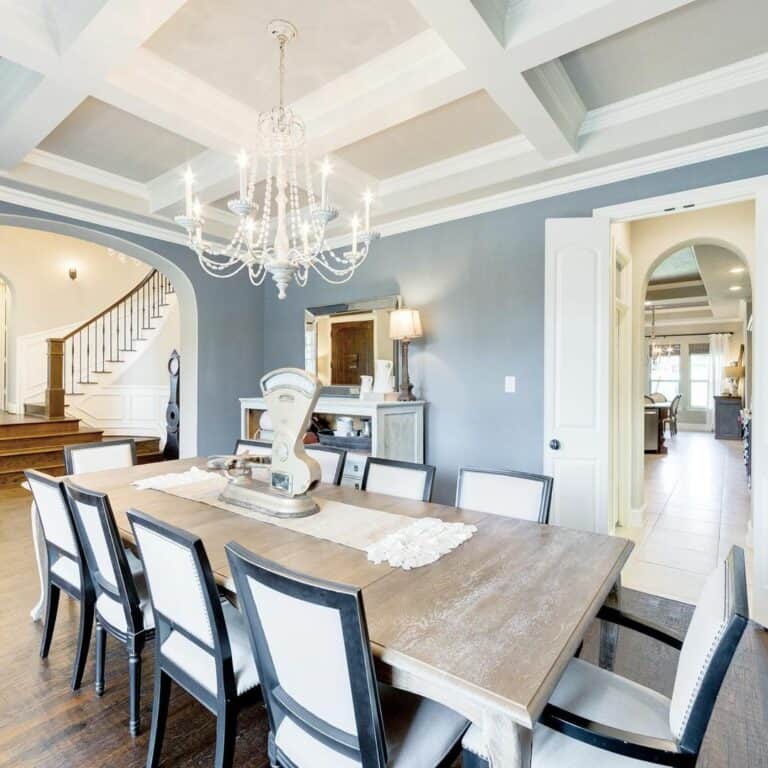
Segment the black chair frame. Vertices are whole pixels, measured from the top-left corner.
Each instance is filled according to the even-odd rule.
[[[268,745],[270,764],[276,768],[297,768],[275,744],[275,735],[283,719],[288,716],[319,741],[359,762],[365,768],[386,768],[388,756],[379,696],[360,589],[313,578],[293,572],[254,554],[235,542],[230,542],[226,548],[241,607],[246,615],[250,638],[267,708],[270,731]],[[268,587],[301,600],[333,608],[339,611],[350,677],[357,735],[344,732],[305,709],[281,688],[254,600],[248,584],[250,578]],[[448,767],[460,752],[458,744],[440,765]]]
[[[64,455],[65,473],[68,475],[75,475],[73,454],[83,450],[103,448],[103,447],[113,445],[129,445],[131,449],[132,460],[132,464],[136,465],[137,461],[136,442],[131,438],[126,438],[122,439],[112,440],[107,439],[106,441],[68,445],[64,447]]]
[[[333,485],[340,485],[343,474],[347,453],[346,449],[331,446],[323,445],[319,443],[312,443],[304,446],[306,452],[311,456],[313,451],[317,452],[320,451],[333,454],[339,457],[336,470],[333,481]]]
[[[80,579],[80,589],[57,575],[51,568],[60,557],[73,560],[71,554],[59,548],[44,537],[46,553],[46,608],[39,656],[44,659],[48,657],[57,615],[60,595],[61,591],[80,603],[80,619],[77,646],[71,681],[71,690],[78,690],[81,685],[88,654],[93,627],[95,606],[95,593],[85,561],[81,543],[66,496],[63,482],[34,470],[25,470],[26,479],[56,487],[62,497],[63,505],[69,520],[78,553],[77,565]],[[40,520],[39,508],[35,499],[38,518]],[[30,488],[34,490],[34,485],[30,484]]]
[[[139,599],[128,562],[114,518],[108,496],[102,493],[93,492],[68,482],[65,486],[71,509],[97,599],[102,592],[122,605],[126,621],[127,632],[110,624],[96,611],[96,676],[95,689],[98,696],[104,693],[106,643],[106,633],[110,634],[124,645],[128,653],[129,677],[129,731],[133,736],[139,733],[140,725],[141,655],[146,642],[154,638],[154,628],[145,628]],[[99,514],[99,521],[108,545],[108,552],[117,583],[116,588],[102,574],[95,554],[90,544],[87,533],[77,510],[77,502],[95,506]]]
[[[151,727],[146,768],[155,768],[159,765],[167,720],[171,680],[183,688],[217,717],[215,768],[226,768],[233,763],[238,714],[243,707],[260,697],[258,685],[241,696],[237,694],[231,647],[222,608],[222,598],[218,593],[209,560],[202,541],[188,532],[160,521],[135,509],[130,509],[127,514],[141,555],[141,545],[135,529],[138,524],[182,546],[190,552],[200,582],[203,586],[203,596],[209,622],[213,631],[214,647],[208,647],[195,636],[160,612],[152,600],[152,608],[155,619],[155,651],[154,694]],[[170,634],[174,630],[213,656],[216,668],[217,690],[216,696],[161,653],[160,648]],[[148,589],[151,597],[151,580],[147,579]]]
[[[607,751],[655,764],[691,768],[696,764],[703,739],[720,689],[748,621],[748,612],[744,554],[741,548],[733,547],[726,561],[726,601],[730,614],[725,630],[707,668],[681,738],[676,741],[654,738],[597,723],[552,705],[546,705],[541,718],[543,724],[570,737]],[[655,625],[612,608],[603,607],[598,614],[599,618],[639,632],[679,650],[683,642]]]
[[[456,498],[456,505],[458,508],[461,493],[464,472],[474,472],[486,474],[493,474],[506,476],[529,480],[541,483],[542,487],[541,501],[538,518],[538,522],[544,524],[549,524],[551,501],[553,482],[553,478],[549,476],[522,472],[513,470],[493,469],[489,469],[474,467],[465,467],[461,466],[458,471]]]
[[[366,491],[369,473],[371,465],[379,465],[402,468],[412,470],[419,470],[425,472],[425,484],[423,496],[421,500],[425,502],[430,502],[432,498],[434,480],[436,468],[432,465],[374,457],[367,457],[360,486],[360,490]]]

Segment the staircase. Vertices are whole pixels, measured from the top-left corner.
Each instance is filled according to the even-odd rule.
[[[0,487],[20,484],[24,479],[23,470],[34,469],[56,476],[65,474],[63,448],[69,445],[115,439],[119,436],[104,436],[101,430],[81,426],[79,419],[71,418],[48,419],[31,416],[15,416],[8,414],[0,414]],[[158,437],[134,437],[139,464],[163,460]]]
[[[175,293],[172,284],[162,273],[153,269],[133,288],[105,309],[61,338],[48,338],[47,382],[44,403],[24,403],[24,415],[51,418],[64,418],[67,405],[74,405],[74,400],[96,386],[141,350],[142,342],[147,340],[146,334],[156,328],[155,321],[162,319],[164,308],[170,306],[169,297]]]
[[[104,435],[104,430],[87,425],[69,411],[78,412],[78,403],[97,390],[100,384],[109,381],[139,355],[149,335],[164,317],[165,308],[169,307],[175,290],[169,280],[154,268],[133,288],[105,309],[61,338],[48,340],[47,380],[44,403],[24,403],[24,416],[0,413],[0,486],[17,485],[24,480],[23,470],[32,468],[54,475],[64,475],[63,448],[68,445],[114,439],[120,435]],[[131,435],[136,443],[138,462],[143,463],[163,460],[158,437],[138,437]]]

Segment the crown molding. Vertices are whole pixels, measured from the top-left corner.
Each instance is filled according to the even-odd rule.
[[[25,163],[125,194],[142,199],[149,199],[149,193],[147,185],[110,172],[51,153],[38,149],[33,149],[24,159]]]
[[[768,127],[762,127],[632,160],[595,169],[462,203],[446,206],[412,216],[403,217],[377,226],[377,230],[385,237],[498,210],[646,175],[752,150],[768,146]],[[350,245],[350,236],[333,238],[329,244],[332,248]],[[736,186],[741,187],[740,181]]]
[[[0,197],[1,201],[60,216],[177,244],[187,245],[187,237],[185,233],[161,221],[153,222],[112,209],[98,207],[93,203],[76,198],[68,199],[53,197],[39,191],[33,191],[21,188],[8,182],[7,178],[0,178]]]
[[[632,121],[662,113],[670,109],[723,94],[730,93],[739,88],[749,85],[768,81],[768,54],[763,54],[744,60],[679,81],[587,112],[579,133],[583,136],[625,124]]]

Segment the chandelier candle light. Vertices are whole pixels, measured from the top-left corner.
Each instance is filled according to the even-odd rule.
[[[185,175],[185,213],[174,220],[188,232],[190,246],[197,255],[202,268],[210,275],[221,278],[232,277],[245,269],[252,284],[261,285],[268,273],[276,284],[280,300],[285,298],[288,285],[293,278],[299,286],[305,286],[311,269],[332,285],[347,282],[366,258],[371,244],[380,234],[371,230],[371,210],[373,196],[368,189],[363,197],[364,215],[362,225],[356,213],[351,217],[351,248],[340,253],[331,249],[326,242],[326,228],[339,214],[330,201],[328,187],[332,166],[326,157],[320,167],[320,202],[315,198],[311,168],[306,148],[304,123],[284,102],[285,47],[297,35],[296,28],[288,21],[274,20],[266,28],[279,44],[279,105],[258,115],[255,147],[250,153],[243,149],[236,160],[239,171],[239,196],[229,201],[227,208],[240,219],[235,234],[226,246],[218,247],[204,239],[202,205],[194,193],[194,176],[190,168]],[[263,179],[266,183],[260,217],[255,199],[256,184]],[[304,173],[304,189],[299,186],[299,168]],[[274,222],[272,218],[273,199],[276,210]],[[263,157],[260,169],[259,156]]]

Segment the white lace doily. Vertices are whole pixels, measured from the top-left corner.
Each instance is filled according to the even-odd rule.
[[[462,523],[447,523],[441,520],[427,517],[419,519],[402,529],[387,536],[367,549],[368,559],[376,564],[387,562],[389,565],[407,570],[432,563],[470,538],[478,530],[475,526]]]

